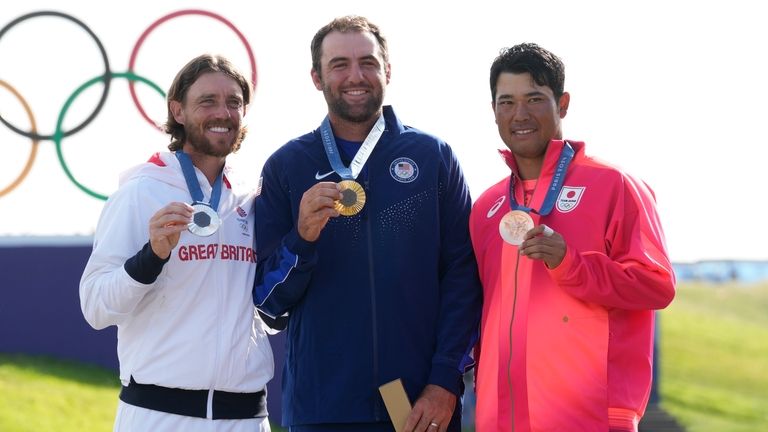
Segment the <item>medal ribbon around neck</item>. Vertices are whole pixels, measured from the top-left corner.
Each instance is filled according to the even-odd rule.
[[[208,236],[216,232],[221,224],[220,219],[216,211],[220,201],[223,179],[223,172],[217,176],[212,187],[210,199],[208,203],[204,202],[204,195],[197,179],[191,158],[181,150],[177,150],[175,154],[180,164],[188,189],[193,200],[192,206],[194,210],[193,220],[188,226],[189,231],[200,236]]]
[[[342,198],[336,202],[335,207],[340,214],[350,216],[357,214],[363,207],[365,203],[365,193],[361,185],[355,180],[359,175],[373,150],[381,137],[385,129],[385,121],[382,113],[376,122],[352,160],[349,167],[345,167],[341,159],[333,134],[328,116],[323,120],[320,131],[325,151],[332,169],[343,179],[340,183]]]
[[[508,243],[515,245],[520,245],[524,239],[525,233],[534,227],[533,221],[529,214],[532,212],[544,216],[548,215],[553,209],[558,195],[563,185],[565,176],[567,169],[575,154],[573,147],[567,142],[565,142],[557,163],[556,169],[544,200],[540,209],[538,210],[517,203],[514,193],[515,176],[514,172],[510,177],[509,188],[509,199],[511,210],[502,219],[499,225],[499,232],[503,239]]]

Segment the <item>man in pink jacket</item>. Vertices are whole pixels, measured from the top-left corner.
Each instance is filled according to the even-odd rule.
[[[561,121],[569,108],[570,96],[564,89],[564,66],[559,58],[535,44],[525,43],[503,50],[491,67],[492,104],[500,136],[508,148],[501,153],[512,174],[487,190],[474,204],[470,221],[471,235],[485,291],[478,356],[476,426],[478,432],[517,431],[636,431],[651,389],[654,310],[666,307],[674,297],[674,278],[652,192],[642,181],[585,154],[585,143],[562,139]]]

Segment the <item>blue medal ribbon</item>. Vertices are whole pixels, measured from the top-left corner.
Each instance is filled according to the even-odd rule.
[[[223,172],[218,175],[213,184],[209,203],[204,202],[204,195],[196,177],[194,166],[189,156],[181,150],[177,150],[175,154],[180,164],[188,189],[193,200],[192,205],[199,204],[207,205],[216,211],[218,207],[221,195]]]
[[[512,210],[520,210],[528,213],[532,212],[544,216],[548,215],[552,210],[558,195],[563,185],[565,176],[567,169],[575,154],[573,147],[566,141],[560,154],[556,169],[544,200],[540,210],[536,210],[517,203],[514,194],[514,186],[516,177],[514,173],[510,176],[509,190],[510,198],[510,205]]]

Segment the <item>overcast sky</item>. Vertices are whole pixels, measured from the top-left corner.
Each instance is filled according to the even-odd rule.
[[[727,258],[768,260],[763,223],[768,206],[762,196],[768,151],[762,129],[766,121],[768,93],[764,75],[768,61],[764,18],[759,2],[739,1],[718,2],[650,1],[637,2],[557,1],[521,2],[467,2],[449,6],[445,2],[419,1],[400,2],[330,1],[317,2],[163,1],[149,8],[128,2],[95,3],[78,0],[64,2],[32,0],[3,4],[0,25],[37,10],[57,10],[82,20],[102,42],[113,72],[125,72],[138,37],[156,20],[180,9],[204,9],[226,18],[244,34],[256,59],[258,79],[255,97],[246,118],[251,133],[233,162],[255,183],[265,158],[283,143],[318,126],[327,110],[323,98],[311,83],[309,43],[316,30],[338,14],[363,14],[379,25],[389,41],[393,76],[384,102],[392,104],[405,123],[443,137],[457,152],[474,197],[509,173],[495,151],[502,147],[491,111],[487,69],[500,48],[525,41],[536,42],[560,56],[566,64],[566,90],[571,93],[571,104],[563,125],[566,138],[586,141],[588,153],[615,164],[644,179],[655,190],[671,256],[674,261]],[[104,64],[94,39],[72,21],[49,17],[29,19],[11,28],[0,40],[0,79],[17,91],[29,105],[41,134],[52,135],[64,103],[83,83],[104,73]],[[89,189],[106,196],[116,189],[118,172],[165,148],[169,140],[141,117],[131,99],[126,79],[114,78],[104,108],[85,129],[61,141],[62,157],[74,177]],[[0,197],[0,242],[21,236],[92,235],[103,203],[83,192],[66,177],[52,141],[41,141],[30,174],[13,190]],[[194,14],[168,20],[151,32],[138,52],[135,72],[165,90],[185,61],[204,51],[219,52],[233,59],[250,76],[247,50],[234,32],[218,20]],[[13,182],[30,156],[31,142],[0,125],[0,191]],[[104,86],[98,82],[75,97],[62,121],[65,131],[81,123],[94,110]],[[0,86],[0,113],[21,129],[29,130],[29,119],[18,99],[5,87]],[[155,121],[165,120],[165,101],[146,84],[136,84],[140,103]]]

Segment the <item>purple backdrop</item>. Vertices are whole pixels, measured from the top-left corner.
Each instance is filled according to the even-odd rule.
[[[80,309],[78,290],[80,277],[91,251],[91,245],[77,246],[0,246],[0,352],[9,353],[41,354],[99,365],[117,371],[118,365],[116,350],[116,328],[112,326],[100,331],[93,330],[83,318]],[[268,385],[268,407],[271,420],[278,425],[281,417],[280,406],[280,379],[284,355],[284,337],[280,334],[271,338],[275,359],[275,378]]]

